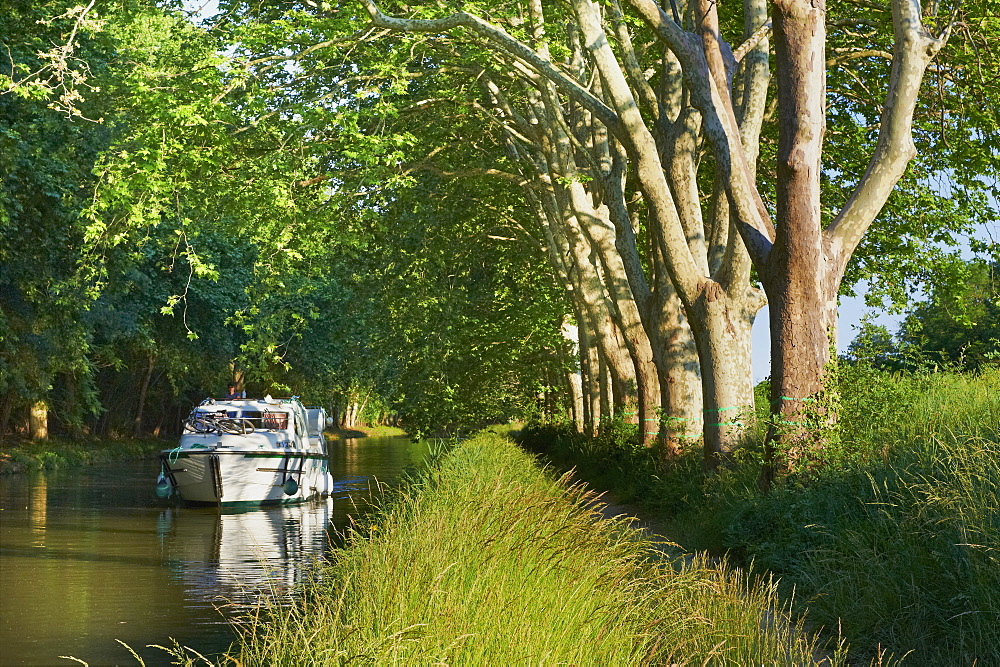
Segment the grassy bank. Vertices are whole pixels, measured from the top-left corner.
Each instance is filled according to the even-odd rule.
[[[325,435],[330,439],[350,439],[366,437],[388,437],[403,436],[408,435],[404,430],[393,426],[377,425],[375,426],[357,426],[349,429],[337,428],[329,428],[325,430]]]
[[[39,470],[50,470],[63,467],[75,467],[116,461],[141,459],[154,456],[160,450],[170,446],[170,441],[155,439],[123,439],[119,440],[99,439],[74,440],[54,438],[41,441],[13,440],[0,441],[0,474],[11,474]]]
[[[619,520],[602,520],[585,491],[552,478],[503,434],[486,432],[445,452],[423,478],[407,485],[383,510],[355,533],[333,563],[320,569],[301,601],[247,621],[244,641],[227,659],[241,665],[361,664],[529,664],[633,665],[654,663],[771,664],[809,663],[815,649],[781,614],[773,584],[750,581],[739,571],[700,562],[666,561],[661,551]]]
[[[780,577],[784,590],[796,590],[796,610],[807,611],[810,624],[840,629],[856,660],[862,663],[881,655],[908,656],[906,662],[919,665],[1000,664],[1000,372],[974,377],[949,374],[900,376],[855,369],[843,372],[842,459],[807,484],[787,483],[764,497],[755,490],[760,451],[750,445],[733,469],[712,476],[702,473],[697,453],[666,469],[651,455],[614,436],[591,442],[563,431],[539,430],[525,433],[527,443],[564,465],[577,465],[581,476],[643,505],[670,528],[671,536],[689,548],[705,548]]]

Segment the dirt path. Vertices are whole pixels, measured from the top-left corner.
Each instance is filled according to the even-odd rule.
[[[593,509],[608,520],[617,519],[626,521],[635,529],[657,546],[667,559],[673,561],[680,560],[686,565],[690,565],[700,556],[703,562],[710,566],[721,565],[722,559],[692,552],[685,549],[671,537],[665,525],[640,507],[626,503],[618,502],[611,491],[604,491],[597,496]]]

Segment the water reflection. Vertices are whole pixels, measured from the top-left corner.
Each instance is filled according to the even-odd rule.
[[[256,604],[260,593],[269,594],[279,599],[305,578],[308,566],[324,554],[327,543],[327,527],[333,512],[333,498],[297,506],[233,510],[194,510],[187,508],[167,508],[157,517],[157,533],[165,562],[173,579],[184,586],[192,605],[228,604],[237,609]]]
[[[36,484],[32,486],[29,498],[29,512],[31,529],[34,537],[33,546],[38,547],[43,547],[44,543],[47,513],[47,484],[44,476],[41,476]]]
[[[191,508],[157,501],[152,490],[159,464],[154,460],[45,475],[0,476],[0,658],[0,664],[72,664],[58,656],[73,655],[94,664],[137,664],[117,638],[136,649],[148,665],[170,664],[166,653],[145,647],[150,644],[170,645],[172,637],[206,655],[224,650],[234,637],[225,617],[256,602],[261,591],[281,595],[307,576],[307,566],[330,551],[329,533],[345,529],[350,515],[366,508],[369,489],[377,482],[391,484],[407,469],[422,462],[427,448],[402,438],[367,439],[333,443],[330,465],[336,479],[335,496],[325,501],[296,506],[221,512],[215,508]]]

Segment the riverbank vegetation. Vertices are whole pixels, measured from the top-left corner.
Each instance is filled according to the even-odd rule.
[[[374,426],[356,426],[353,428],[333,428],[325,430],[325,435],[330,439],[348,439],[364,437],[383,437],[402,436],[406,435],[405,431],[397,427],[382,425],[376,425]]]
[[[387,15],[410,11],[406,5],[220,2],[214,17],[155,0],[58,2],[15,2],[0,20],[9,56],[0,67],[0,230],[0,433],[44,437],[173,435],[190,406],[234,383],[253,394],[296,395],[323,405],[347,426],[393,422],[416,434],[464,429],[539,413],[572,412],[579,428],[594,434],[614,414],[643,427],[639,436],[674,453],[699,436],[710,464],[742,440],[742,421],[701,417],[753,408],[749,330],[767,292],[776,318],[771,409],[784,412],[768,472],[778,475],[823,444],[807,415],[822,393],[837,295],[870,278],[872,294],[906,303],[915,285],[962,282],[965,258],[954,249],[996,218],[989,194],[996,158],[980,148],[999,132],[994,117],[964,103],[968,99],[992,100],[994,62],[980,57],[997,29],[987,6],[885,3],[857,30],[853,5],[832,5],[830,19],[816,24],[809,57],[778,49],[761,0],[663,18],[648,0],[598,11],[595,4],[490,8],[470,32],[443,23],[445,8],[426,6],[402,24]],[[824,62],[829,104],[777,102],[773,69]],[[729,41],[742,60],[723,64],[731,50],[690,51],[704,32]],[[947,84],[920,90],[924,71],[940,49]],[[805,182],[778,176],[800,147],[808,156]],[[786,208],[784,184],[793,182],[810,204]],[[782,296],[800,281],[821,303]],[[987,256],[996,248],[981,235],[970,249]],[[788,458],[787,438],[810,431]],[[713,81],[732,81],[732,89],[709,94]],[[813,261],[831,249],[830,272]],[[788,264],[771,247],[796,249]],[[809,118],[811,132],[788,130]],[[879,122],[884,108],[900,122]],[[837,406],[823,404],[831,423]]]
[[[684,558],[668,545],[657,545],[619,519],[607,520],[594,510],[592,494],[554,478],[501,433],[486,432],[458,444],[350,534],[348,547],[337,552],[289,607],[266,609],[243,624],[244,639],[224,663],[255,665],[336,664],[358,660],[367,664],[680,664],[804,664],[812,661],[818,648],[785,614],[770,580],[749,577],[721,563]]]
[[[0,441],[0,475],[108,463],[125,460],[152,458],[161,450],[171,446],[170,441],[149,438],[112,440],[95,438],[74,439],[50,438],[42,442],[9,439]]]
[[[1000,32],[992,4],[895,0],[823,6],[803,0],[679,3],[668,12],[649,0],[478,5],[459,15],[443,3],[218,2],[211,17],[159,0],[15,1],[0,17],[0,232],[0,436],[19,438],[43,460],[46,439],[172,437],[191,406],[233,384],[251,394],[294,395],[327,408],[345,429],[391,422],[411,434],[460,433],[519,418],[549,425],[535,437],[562,464],[601,468],[601,481],[662,511],[693,547],[727,553],[806,591],[796,598],[819,626],[846,622],[862,657],[917,647],[929,657],[979,655],[994,597],[948,588],[992,576],[996,551],[981,533],[994,524],[991,409],[975,387],[994,387],[998,349],[996,202],[998,123],[1000,61],[986,57]],[[857,346],[870,365],[912,375],[868,374],[836,364],[837,299],[868,280],[870,302],[912,308],[901,337],[868,327]],[[853,609],[834,575],[863,587],[884,553],[898,553],[908,571],[884,564],[885,582],[912,571],[926,575]],[[750,328],[767,300],[772,320],[772,381],[754,394]],[[382,616],[394,636],[371,635],[369,647],[403,652],[423,631]],[[639,583],[623,637],[662,612]],[[629,565],[607,577],[648,577],[622,542],[607,547]],[[945,367],[982,373],[976,376],[926,374]],[[910,635],[926,623],[937,645]],[[364,609],[362,588],[342,587]]]
[[[855,366],[841,370],[843,406],[840,441],[845,456],[806,479],[790,480],[763,496],[757,487],[764,410],[754,438],[728,469],[708,475],[693,455],[670,467],[634,443],[634,435],[612,430],[596,440],[582,438],[563,428],[550,426],[523,430],[522,443],[565,467],[574,467],[583,478],[645,508],[686,549],[703,549],[779,579],[784,593],[795,592],[794,607],[812,626],[838,630],[851,649],[851,661],[864,663],[885,653],[921,665],[990,664],[1000,661],[1000,445],[1000,372],[993,370],[977,376],[948,373],[904,375]]]

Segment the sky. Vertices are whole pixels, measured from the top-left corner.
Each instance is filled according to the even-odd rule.
[[[859,286],[858,291],[860,295],[855,297],[841,297],[839,311],[838,351],[843,353],[854,339],[863,318],[867,313],[874,324],[886,326],[891,333],[895,333],[905,315],[897,315],[866,307],[864,300],[864,288]],[[752,330],[752,354],[753,378],[755,383],[766,379],[770,374],[769,308],[765,306],[758,314]]]
[[[891,314],[886,311],[867,307],[863,298],[868,286],[865,282],[855,287],[858,297],[840,297],[837,349],[843,354],[857,335],[862,319],[867,315],[873,324],[885,326],[892,335],[896,333],[906,314]],[[770,350],[768,310],[766,305],[757,316],[752,332],[752,361],[754,382],[758,382],[767,378],[770,373]],[[973,235],[981,240],[990,241],[1000,241],[1000,223],[981,224]],[[974,256],[967,241],[960,243],[957,249],[966,260],[971,260]],[[993,199],[992,208],[996,211],[1000,211],[1000,203]],[[919,291],[913,298],[921,301],[924,297]]]

